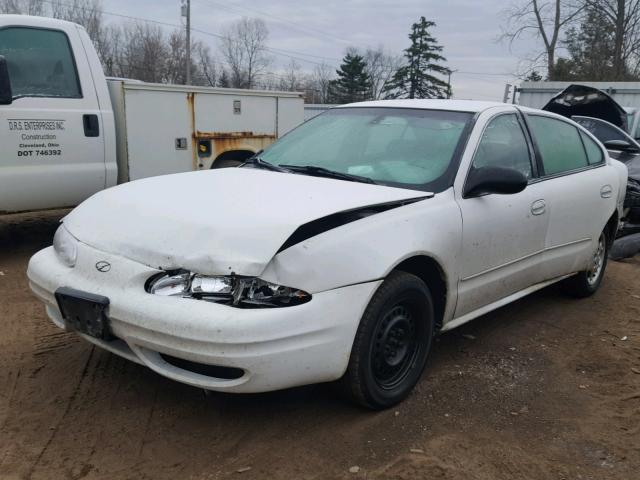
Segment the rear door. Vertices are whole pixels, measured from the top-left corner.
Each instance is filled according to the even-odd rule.
[[[559,118],[529,113],[526,119],[535,142],[539,162],[540,182],[544,187],[549,220],[545,242],[545,257],[542,271],[546,280],[584,269],[588,258],[594,250],[596,241],[615,209],[616,195],[613,188],[617,180],[612,169],[607,168],[605,152],[590,136],[571,122]]]
[[[76,25],[36,18],[9,16],[0,20],[0,52],[7,60],[14,100],[11,105],[0,106],[0,210],[5,212],[72,206],[105,187],[105,156],[100,111],[91,73]]]

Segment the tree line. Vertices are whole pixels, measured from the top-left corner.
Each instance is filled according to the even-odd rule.
[[[528,65],[527,80],[542,80],[545,76],[547,80],[640,81],[640,0],[514,0],[503,12],[505,19],[502,38],[512,43],[530,34],[537,39],[540,47],[527,61]]]
[[[269,32],[265,22],[256,18],[243,18],[229,25],[219,34],[209,34],[217,37],[217,52],[200,40],[191,40],[191,83],[195,85],[237,88],[247,88],[304,92],[306,101],[312,103],[342,103],[387,98],[443,98],[451,96],[451,87],[445,80],[450,73],[441,46],[430,32],[436,24],[421,17],[410,29],[408,46],[401,55],[388,52],[383,46],[362,49],[348,48],[337,71],[326,62],[316,62],[311,71],[305,71],[297,59],[293,56],[284,68],[274,68],[276,51],[268,47]],[[159,83],[184,84],[186,79],[186,37],[184,29],[177,27],[168,33],[159,23],[132,20],[114,24],[105,22],[100,0],[0,0],[0,13],[24,14],[46,16],[67,20],[83,25],[93,41],[107,76],[130,78]]]

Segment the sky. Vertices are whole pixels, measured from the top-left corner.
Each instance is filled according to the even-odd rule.
[[[534,39],[523,39],[514,46],[498,41],[504,19],[502,11],[508,3],[503,0],[239,0],[191,0],[193,29],[219,34],[231,23],[245,16],[260,18],[265,21],[269,30],[269,47],[288,51],[305,71],[311,71],[317,62],[325,62],[337,67],[348,46],[360,48],[383,46],[390,52],[399,53],[409,45],[408,35],[411,25],[423,16],[437,24],[432,33],[443,47],[448,67],[456,71],[450,77],[455,99],[502,100],[506,83],[518,82],[515,74],[522,69],[522,59],[537,46]],[[102,0],[104,11],[170,23],[180,23],[180,0]],[[194,32],[194,38],[210,45],[218,57],[216,37]],[[282,69],[292,60],[284,55],[276,55],[273,70]],[[106,16],[109,21],[119,22],[123,19]]]

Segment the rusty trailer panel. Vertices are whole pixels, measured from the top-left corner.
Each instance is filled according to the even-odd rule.
[[[202,132],[196,131],[193,140],[196,146],[197,168],[202,169],[208,169],[212,167],[218,159],[236,160],[240,161],[244,160],[249,156],[267,147],[276,140],[276,135],[272,134],[260,134],[249,131],[241,132]]]
[[[254,153],[267,147],[279,137],[302,122],[304,118],[303,99],[300,93],[242,90],[153,84],[124,80],[111,80],[109,84],[115,113],[120,119],[116,133],[118,150],[118,165],[121,176],[119,182],[159,175],[211,168],[233,159],[243,160]]]

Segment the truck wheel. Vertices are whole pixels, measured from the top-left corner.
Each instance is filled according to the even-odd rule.
[[[365,311],[356,334],[347,370],[341,381],[348,396],[360,405],[373,409],[382,409],[390,407],[407,397],[420,378],[430,351],[434,330],[434,312],[432,298],[428,288],[423,281],[414,275],[396,270],[389,275],[375,293]]]
[[[603,279],[606,267],[609,248],[609,241],[605,230],[601,233],[594,253],[588,265],[588,269],[573,276],[565,280],[564,285],[565,291],[572,296],[579,298],[583,298],[593,295],[598,289]]]

